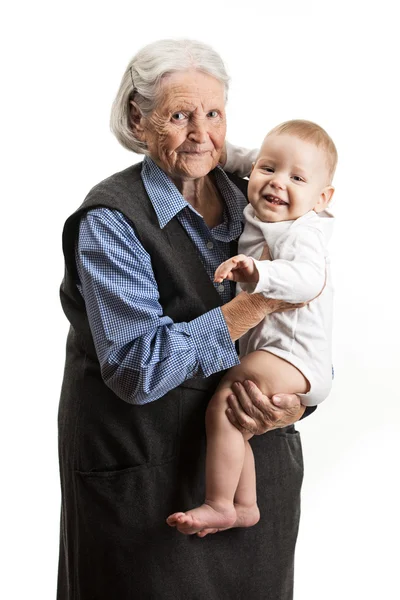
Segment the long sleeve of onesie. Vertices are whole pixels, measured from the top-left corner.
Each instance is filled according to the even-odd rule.
[[[310,406],[317,405],[328,396],[331,386],[331,369],[332,289],[327,246],[333,219],[317,215],[313,210],[294,221],[286,221],[274,223],[263,223],[255,216],[252,205],[245,207],[246,226],[239,242],[239,252],[252,257],[259,272],[259,280],[257,284],[241,284],[242,289],[250,293],[261,293],[270,298],[281,299],[293,304],[312,301],[304,307],[291,311],[273,313],[240,339],[240,352],[242,356],[256,350],[264,349],[291,363],[302,372],[309,382],[311,391],[300,395],[303,404]],[[266,242],[271,253],[271,260],[261,261],[257,260]]]
[[[250,293],[261,293],[269,298],[281,299],[293,303],[309,302],[321,292],[325,282],[325,242],[322,232],[313,226],[299,224],[295,221],[288,231],[283,234],[278,238],[272,251],[277,258],[270,260],[260,261],[253,258],[259,273],[259,280],[257,284],[241,284],[242,289]],[[261,225],[270,225],[261,223]]]

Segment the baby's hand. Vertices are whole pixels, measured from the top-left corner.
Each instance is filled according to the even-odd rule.
[[[214,281],[218,283],[223,281],[225,279],[231,280],[236,282],[257,283],[259,279],[259,273],[252,258],[242,254],[240,254],[224,262],[215,270]]]

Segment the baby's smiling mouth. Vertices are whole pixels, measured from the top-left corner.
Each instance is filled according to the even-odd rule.
[[[285,201],[276,196],[274,196],[269,194],[262,196],[270,203],[276,205],[288,205],[288,202]]]

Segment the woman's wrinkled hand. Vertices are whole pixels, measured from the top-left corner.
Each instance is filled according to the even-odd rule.
[[[305,406],[301,405],[299,397],[293,394],[283,394],[275,395],[271,398],[266,397],[252,381],[246,381],[242,383],[237,382],[233,384],[233,390],[236,395],[230,395],[228,399],[229,408],[226,413],[229,420],[235,427],[243,433],[250,433],[254,435],[261,435],[273,429],[280,428],[293,424],[301,418],[305,410]]]

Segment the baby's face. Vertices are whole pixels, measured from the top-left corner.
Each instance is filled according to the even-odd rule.
[[[314,209],[318,212],[326,207],[325,190],[329,188],[328,170],[324,151],[311,143],[289,134],[271,134],[265,138],[249,180],[248,197],[257,217],[263,222],[276,222],[296,219]]]

